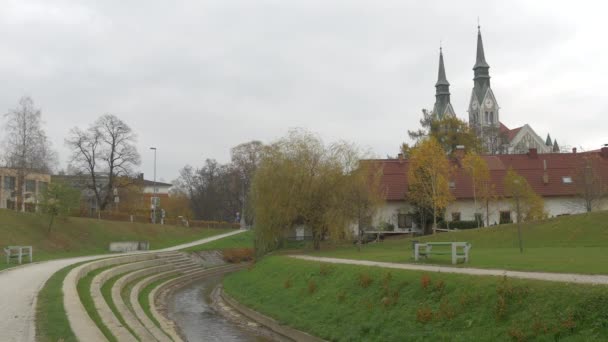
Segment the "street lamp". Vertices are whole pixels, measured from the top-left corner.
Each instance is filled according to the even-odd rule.
[[[157,205],[156,200],[157,202],[156,194],[157,190],[156,181],[156,158],[157,148],[155,147],[150,147],[150,150],[154,150],[154,164],[153,193],[153,206],[152,204],[153,212],[152,223],[155,224],[156,222],[156,207]]]

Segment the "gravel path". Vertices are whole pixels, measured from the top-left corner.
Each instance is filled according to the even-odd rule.
[[[13,268],[0,272],[0,342],[35,342],[35,307],[37,294],[51,275],[65,267],[79,262],[107,257],[118,256],[115,254],[105,255],[88,256],[54,260],[29,264]],[[156,252],[177,250],[213,241],[228,236],[244,232],[242,229],[229,233],[218,235],[188,243],[171,247],[165,249],[151,251]],[[143,252],[120,253],[119,255],[125,255]]]
[[[558,273],[535,272],[515,271],[496,269],[467,268],[431,265],[408,264],[347,259],[308,256],[302,255],[291,255],[290,257],[298,259],[331,263],[370,266],[374,266],[397,269],[461,274],[488,276],[501,276],[505,275],[509,277],[527,279],[550,281],[571,283],[592,284],[608,284],[608,275],[588,275],[580,274]]]

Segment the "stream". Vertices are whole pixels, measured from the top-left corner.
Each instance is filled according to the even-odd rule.
[[[190,342],[207,341],[236,342],[269,342],[274,340],[263,336],[262,328],[255,328],[261,332],[258,335],[253,328],[245,328],[227,319],[215,310],[211,305],[211,293],[215,287],[221,283],[222,276],[216,276],[214,277],[202,279],[175,291],[168,299],[167,306],[169,318],[176,323],[185,339]]]

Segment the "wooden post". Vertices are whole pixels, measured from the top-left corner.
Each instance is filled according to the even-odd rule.
[[[418,243],[417,242],[414,246],[414,251],[415,261],[418,261],[419,259],[419,247],[420,247]]]
[[[452,262],[452,264],[456,264],[457,263],[456,254],[456,248],[457,248],[455,243],[452,243],[451,246]]]
[[[18,255],[18,263],[21,264],[22,262],[22,248],[24,247],[18,247],[19,254]]]

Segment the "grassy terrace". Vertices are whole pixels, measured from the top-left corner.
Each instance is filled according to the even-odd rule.
[[[524,253],[520,254],[517,243],[517,227],[513,225],[505,225],[492,228],[477,229],[413,238],[420,241],[466,241],[472,243],[471,260],[467,267],[509,269],[531,271],[566,272],[595,274],[608,273],[606,266],[608,262],[608,212],[598,212],[587,214],[567,216],[522,225],[524,245]],[[413,262],[412,239],[390,239],[380,243],[372,243],[363,247],[359,253],[353,244],[333,245],[325,244],[320,252],[309,252],[310,255],[392,262]],[[430,257],[426,263],[439,264],[451,264],[450,255]]]
[[[10,245],[32,245],[34,250],[34,261],[38,261],[86,255],[107,254],[109,243],[115,241],[149,241],[151,249],[159,249],[204,238],[229,231],[225,229],[189,228],[179,226],[159,225],[80,218],[58,219],[55,224],[51,233],[47,234],[48,217],[42,215],[27,213],[22,213],[2,209],[0,213],[0,243],[2,247]],[[15,263],[8,265],[3,261],[0,265],[0,270],[17,265]]]
[[[231,248],[253,248],[253,232],[254,231],[250,230],[243,233],[238,234],[227,237],[217,240],[201,245],[191,247],[183,250],[183,251],[187,252],[191,252],[211,250],[221,250]]]
[[[253,269],[239,272],[226,277],[224,283],[225,290],[237,300],[284,323],[331,341],[408,341],[427,340],[450,341],[522,341],[529,340],[552,341],[602,341],[608,334],[608,291],[607,287],[576,285],[500,278],[390,270],[374,267],[343,265],[327,265],[278,256],[268,257],[257,263]]]

